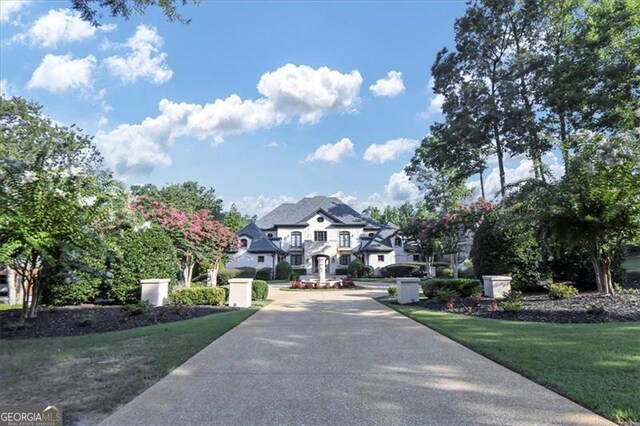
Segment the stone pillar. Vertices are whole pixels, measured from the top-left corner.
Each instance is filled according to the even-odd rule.
[[[482,276],[483,280],[484,294],[486,297],[497,298],[501,298],[505,296],[503,295],[511,290],[511,282],[512,278],[509,276]]]
[[[325,283],[326,281],[326,258],[322,257],[318,257],[318,262],[319,282],[321,283]]]
[[[419,288],[420,278],[398,278],[396,279],[398,290],[398,304],[405,304],[414,303],[419,301]]]
[[[141,280],[141,301],[146,301],[155,307],[162,306],[167,303],[168,297],[168,285],[171,279],[148,279],[144,280]]]
[[[249,278],[235,278],[229,280],[229,287],[230,285],[228,305],[231,307],[247,308],[251,306],[252,286],[253,279]]]

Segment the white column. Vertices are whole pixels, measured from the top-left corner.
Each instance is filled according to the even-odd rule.
[[[146,301],[155,306],[162,306],[167,303],[168,297],[168,285],[171,279],[148,279],[144,280],[141,280],[141,301]]]
[[[326,258],[322,257],[318,257],[318,262],[319,282],[321,283],[325,283],[326,281]]]
[[[251,306],[252,285],[253,279],[249,278],[236,278],[228,280],[230,288],[228,305],[231,307],[247,308]]]
[[[405,304],[414,303],[419,301],[419,288],[420,278],[397,278],[396,281],[398,289],[398,304]]]
[[[505,296],[503,295],[511,290],[511,282],[512,278],[509,276],[482,276],[483,280],[484,293],[486,297],[497,298],[501,298]]]

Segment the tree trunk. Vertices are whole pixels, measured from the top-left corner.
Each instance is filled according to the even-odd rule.
[[[458,279],[459,275],[458,270],[458,253],[456,252],[450,254],[451,258],[451,264],[453,272],[453,277],[454,279]]]
[[[610,257],[606,256],[603,260],[592,254],[591,256],[591,260],[596,276],[598,291],[604,294],[613,294],[614,291],[613,288],[611,269],[611,263]]]
[[[569,158],[569,149],[566,144],[567,136],[566,119],[564,113],[559,113],[560,133],[560,148],[563,160],[564,169],[566,174],[568,170]]]
[[[185,285],[186,288],[190,288],[190,285],[192,281],[193,270],[195,265],[195,261],[191,260],[190,256],[187,256],[184,269],[183,270]]]
[[[220,264],[216,263],[213,268],[208,270],[207,277],[207,285],[211,287],[216,287],[217,285],[217,278],[219,269],[219,265]]]
[[[494,123],[493,128],[494,126],[494,137],[496,141],[496,151],[498,162],[499,174],[500,182],[501,196],[503,199],[506,195],[506,191],[505,174],[503,157],[504,153],[503,154],[503,149],[499,134],[498,126]]]
[[[480,179],[480,183],[481,195],[483,200],[486,199],[485,194],[484,182],[483,177],[483,172],[480,172],[479,175]]]

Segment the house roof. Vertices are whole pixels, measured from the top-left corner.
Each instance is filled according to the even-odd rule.
[[[281,205],[257,221],[256,226],[263,230],[272,229],[278,226],[293,226],[302,224],[310,217],[319,212],[329,216],[338,225],[344,225],[361,226],[378,229],[382,227],[383,225],[368,217],[358,212],[337,198],[333,197],[320,196],[306,197],[295,203],[289,203]]]
[[[372,237],[368,239],[363,239],[361,244],[353,251],[364,252],[388,252],[392,251],[394,242],[392,240],[393,236],[398,232],[399,228],[393,223],[387,223]]]
[[[284,252],[281,248],[274,244],[271,240],[255,223],[251,223],[243,228],[237,233],[238,237],[246,236],[250,238],[251,240],[249,245],[247,251],[253,253],[265,253]]]

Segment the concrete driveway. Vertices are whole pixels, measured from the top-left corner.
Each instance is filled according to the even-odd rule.
[[[270,296],[274,302],[207,347],[104,421],[105,425],[219,424],[232,425],[276,424],[333,425],[368,424],[390,425],[417,424],[454,425],[611,424],[601,417],[374,301],[371,297],[382,294],[382,290],[302,292],[286,292],[272,287]]]

